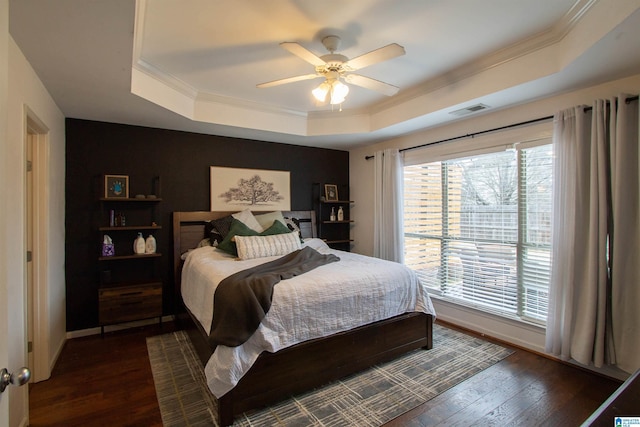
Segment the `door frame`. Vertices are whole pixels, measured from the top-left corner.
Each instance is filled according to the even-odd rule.
[[[27,328],[25,328],[25,347],[29,341],[28,330],[32,330],[32,349],[33,355],[32,382],[37,382],[48,379],[51,373],[49,362],[50,345],[49,341],[48,272],[48,252],[49,218],[47,206],[49,205],[49,129],[37,116],[32,110],[24,106],[24,133],[25,155],[29,144],[31,146],[32,166],[32,191],[25,189],[26,199],[30,198],[31,213],[25,206],[25,224],[32,223],[25,228],[25,247],[32,247],[32,259],[30,267],[25,264],[25,317]],[[32,268],[31,273],[32,285],[29,293],[27,268]],[[26,228],[31,227],[31,242],[27,242],[28,238]]]

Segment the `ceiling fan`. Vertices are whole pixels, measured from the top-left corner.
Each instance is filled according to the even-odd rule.
[[[353,74],[352,72],[405,54],[405,49],[400,45],[393,43],[351,59],[343,55],[334,53],[339,49],[341,38],[331,34],[322,39],[322,43],[330,53],[319,57],[296,42],[284,42],[280,44],[286,50],[315,66],[315,73],[291,77],[263,83],[257,85],[258,88],[266,88],[299,81],[324,77],[325,81],[312,91],[315,98],[320,102],[328,102],[332,104],[341,104],[350,90],[342,81],[376,91],[388,96],[395,95],[400,88],[387,83],[357,74]]]

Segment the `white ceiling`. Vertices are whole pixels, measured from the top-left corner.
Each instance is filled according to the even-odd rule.
[[[449,112],[479,103],[490,105],[490,111],[640,72],[640,2],[636,0],[328,0],[219,0],[10,0],[10,33],[65,115],[69,117],[332,148],[346,149],[460,119]],[[353,85],[341,109],[315,106],[310,93],[322,80],[308,80],[265,89],[255,88],[258,83],[314,72],[313,66],[278,46],[282,41],[296,41],[319,56],[327,53],[320,41],[328,33],[342,37],[340,53],[352,58],[393,42],[405,47],[406,55],[362,69],[357,73],[401,87],[398,94],[391,98]]]

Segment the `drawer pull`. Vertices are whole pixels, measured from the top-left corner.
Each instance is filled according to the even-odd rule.
[[[121,296],[128,296],[139,295],[143,293],[142,291],[139,291],[135,292],[130,292],[121,294]]]
[[[136,305],[141,304],[144,302],[142,301],[133,301],[131,302],[122,302],[121,304],[122,306],[129,305]]]

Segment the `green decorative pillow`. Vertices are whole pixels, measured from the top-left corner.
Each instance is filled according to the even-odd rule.
[[[250,228],[242,222],[234,218],[231,224],[229,232],[223,241],[218,244],[217,248],[234,256],[238,256],[237,249],[234,237],[237,235],[242,236],[262,236],[289,233],[290,231],[287,226],[286,226],[279,221],[274,221],[272,226],[260,233]]]
[[[291,231],[286,225],[281,222],[276,220],[271,226],[261,233],[257,234],[261,236],[272,235],[290,233]]]

